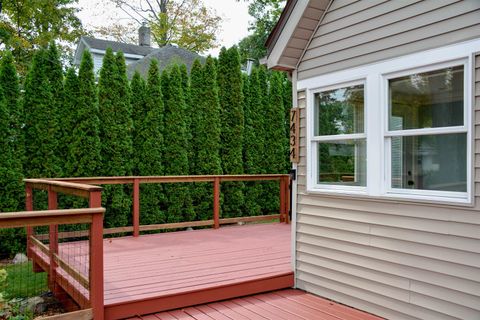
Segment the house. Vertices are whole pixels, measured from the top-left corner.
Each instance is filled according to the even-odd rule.
[[[299,159],[293,166],[297,176],[293,186],[293,261],[297,288],[391,319],[480,319],[480,136],[478,131],[480,120],[480,0],[426,0],[384,1],[362,0],[289,0],[279,21],[267,41],[268,53],[265,61],[269,68],[289,72],[293,82],[293,101],[300,116]]]
[[[79,66],[84,50],[88,49],[92,54],[94,62],[94,71],[96,75],[101,68],[104,56],[107,48],[111,48],[115,52],[123,51],[127,67],[127,73],[130,79],[137,69],[145,78],[152,59],[157,59],[159,62],[160,70],[171,64],[176,63],[185,63],[189,71],[195,59],[205,60],[204,58],[195,53],[189,51],[172,45],[167,45],[160,48],[151,47],[151,39],[150,28],[143,24],[139,29],[139,44],[137,45],[95,38],[87,36],[82,36],[77,46],[74,57],[74,64]]]

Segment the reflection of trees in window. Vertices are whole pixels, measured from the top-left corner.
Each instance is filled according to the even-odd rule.
[[[359,85],[318,93],[316,97],[316,118],[315,135],[332,135],[362,133],[364,132],[364,100],[363,85]],[[346,178],[355,176],[356,154],[356,148],[353,141],[335,141],[337,142],[319,143],[319,173],[321,182],[339,182]]]

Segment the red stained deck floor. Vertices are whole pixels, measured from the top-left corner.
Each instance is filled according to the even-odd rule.
[[[284,290],[212,303],[203,305],[163,312],[146,316],[132,318],[129,320],[341,320],[380,320],[381,318],[372,315],[316,296],[311,295],[299,290]]]
[[[291,266],[290,237],[290,225],[277,223],[224,227],[216,230],[210,229],[167,233],[134,237],[106,239],[104,243],[105,315],[107,319],[115,319],[179,308],[285,288],[293,287],[293,275]],[[76,264],[76,270],[86,270],[87,256],[80,254],[79,243],[60,244],[60,256],[70,263]]]

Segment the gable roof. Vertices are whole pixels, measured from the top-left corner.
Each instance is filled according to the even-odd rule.
[[[332,0],[288,0],[284,9],[276,25],[266,41],[267,52],[266,63],[268,68],[279,70],[291,70],[295,69],[304,51],[331,1]]]
[[[129,44],[113,41],[101,39],[96,38],[87,36],[82,36],[81,38],[90,49],[94,49],[102,51],[106,51],[107,48],[111,48],[115,52],[121,51],[125,54],[144,56],[148,55],[148,54],[157,49],[152,47]]]
[[[139,60],[134,62],[127,66],[127,73],[130,78],[132,77],[135,71],[139,71],[142,76],[146,78],[148,71],[152,59],[156,59],[159,63],[160,70],[162,70],[169,65],[175,63],[185,63],[189,72],[195,59],[200,59],[203,63],[205,60],[205,58],[195,53],[182,48],[170,45],[166,45],[166,46],[156,49],[152,52],[143,58]]]

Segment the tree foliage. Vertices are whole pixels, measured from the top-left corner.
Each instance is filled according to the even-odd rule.
[[[164,174],[163,165],[162,152],[164,143],[163,136],[163,118],[164,110],[160,73],[157,60],[153,59],[150,65],[146,87],[143,86],[141,80],[132,79],[132,94],[142,100],[139,90],[145,87],[143,110],[136,110],[134,137],[137,174],[141,176],[160,176]],[[140,205],[142,209],[141,224],[166,223],[165,214],[161,207],[163,200],[162,186],[152,184],[150,185],[146,184],[141,186],[141,192]]]
[[[47,1],[29,0],[10,0],[2,2],[2,19],[0,19],[0,45],[3,44],[6,48],[14,53],[21,74],[27,72],[26,67],[31,60],[34,50],[39,47],[45,47],[52,41],[60,41],[66,44],[63,49],[65,53],[72,54],[67,44],[75,42],[84,32],[81,22],[76,15],[79,9],[74,6],[79,0],[51,0]]]
[[[54,99],[50,81],[46,73],[47,72],[46,61],[49,53],[44,49],[40,49],[35,54],[25,82],[25,90],[23,102],[23,107],[25,114],[25,150],[28,157],[25,163],[25,173],[29,178],[48,177],[57,177],[61,175],[57,150],[58,129],[56,104]]]
[[[143,0],[133,3],[127,0],[109,0],[126,13],[140,25],[146,20],[151,28],[153,38],[156,44],[160,47],[170,44],[174,44],[191,51],[199,53],[204,52],[217,46],[217,35],[222,19],[216,14],[215,10],[206,6],[202,0]]]
[[[103,62],[98,85],[99,109],[99,117],[101,124],[100,130],[101,148],[101,157],[107,161],[102,161],[102,174],[108,176],[127,176],[131,174],[132,138],[131,140],[132,127],[131,112],[128,82],[126,76],[126,69],[123,54],[114,55],[110,47],[106,52]],[[112,227],[127,225],[130,217],[131,199],[127,195],[123,186],[105,186],[105,205],[111,210],[106,211],[105,219],[107,226]]]
[[[180,68],[175,64],[169,72],[164,70],[162,74],[162,86],[164,97],[164,104],[165,108],[164,117],[164,165],[165,175],[188,175],[189,169],[187,142],[186,111],[185,99],[182,84],[182,80]],[[190,189],[188,185],[179,183],[165,185],[167,220],[169,222],[189,221],[194,218],[194,213],[190,193]]]
[[[92,56],[88,50],[83,53],[78,75],[78,90],[74,101],[77,105],[73,106],[71,111],[74,115],[74,120],[72,124],[72,128],[70,142],[68,148],[68,158],[66,168],[66,176],[76,176],[85,177],[98,175],[101,168],[101,146],[99,132],[100,128],[99,113],[97,97],[97,89],[95,83],[94,68]],[[70,94],[66,95],[67,98]]]
[[[191,126],[192,140],[191,147],[193,156],[190,160],[192,169],[191,174],[196,175],[217,175],[222,173],[220,154],[220,109],[218,97],[218,93],[216,65],[215,59],[208,57],[203,67],[199,60],[195,60],[192,67],[191,76],[192,122]],[[194,198],[195,208],[200,220],[211,219],[212,213],[213,196],[211,183],[204,184],[198,183],[195,189]]]
[[[243,174],[243,148],[244,126],[243,96],[242,91],[242,77],[239,54],[236,46],[229,49],[222,48],[219,56],[218,71],[219,98],[221,110],[221,121],[222,125],[221,138],[221,153],[222,167],[224,174]],[[234,183],[223,183],[222,188],[224,197],[223,212],[228,216],[238,216],[242,214],[242,208],[244,200],[243,193],[243,183],[236,182]]]
[[[24,137],[23,126],[25,119],[24,117],[23,106],[20,100],[20,91],[19,78],[14,63],[13,54],[9,51],[5,51],[3,55],[1,55],[0,68],[0,83],[3,89],[3,93],[5,98],[6,107],[8,111],[10,119],[10,125],[9,125],[13,150],[14,156],[21,164],[23,162],[25,154],[24,153],[25,144]]]

